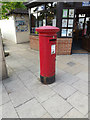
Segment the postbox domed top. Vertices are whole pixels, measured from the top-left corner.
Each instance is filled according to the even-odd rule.
[[[37,31],[40,33],[55,33],[59,31],[60,29],[58,27],[50,26],[44,26],[36,28],[36,32]]]

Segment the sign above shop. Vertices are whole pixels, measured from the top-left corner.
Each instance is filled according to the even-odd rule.
[[[45,9],[45,5],[41,5],[43,6],[39,6],[37,10],[40,11],[44,10]]]
[[[88,2],[82,2],[82,6],[90,6],[90,1]]]

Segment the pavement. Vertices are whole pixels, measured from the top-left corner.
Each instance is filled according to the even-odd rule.
[[[0,115],[0,119],[1,117],[6,118],[88,118],[88,55],[86,54],[82,54],[62,55],[57,55],[56,60],[56,80],[53,84],[47,85],[42,84],[40,81],[39,54],[39,52],[34,50],[30,49],[30,43],[16,44],[8,40],[4,40],[5,48],[5,49],[9,51],[10,55],[6,57],[6,61],[8,72],[9,78],[6,79],[1,82],[0,83],[0,88],[2,88],[2,92],[0,95],[2,94],[2,99],[0,99],[0,113],[3,112]]]

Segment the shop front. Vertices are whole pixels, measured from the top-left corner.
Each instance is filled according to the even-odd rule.
[[[90,38],[89,37],[90,33],[88,25],[89,27],[90,25],[90,10],[89,3],[85,5],[83,1],[83,4],[82,2],[78,3],[74,2],[48,2],[32,2],[25,5],[27,6],[29,10],[30,28],[30,46],[32,49],[39,50],[39,41],[38,34],[36,30],[37,27],[49,25],[50,26],[54,26],[60,28],[60,32],[57,33],[58,38],[57,39],[57,43],[56,48],[57,54],[68,55],[66,54],[70,55],[72,53],[77,53],[79,52],[81,53],[89,51],[89,45],[86,44],[88,43]],[[83,52],[80,52],[81,50]],[[87,41],[86,39],[87,37]],[[88,50],[87,48],[88,46]]]
[[[82,7],[80,7],[76,8],[75,19],[74,25],[73,36],[72,51],[72,53],[86,53],[90,52],[90,7],[86,6],[85,7],[83,2],[82,5]],[[90,5],[89,3],[88,5]]]

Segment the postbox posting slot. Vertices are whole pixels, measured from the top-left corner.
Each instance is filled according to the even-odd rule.
[[[51,39],[48,41],[56,41],[56,39]]]

